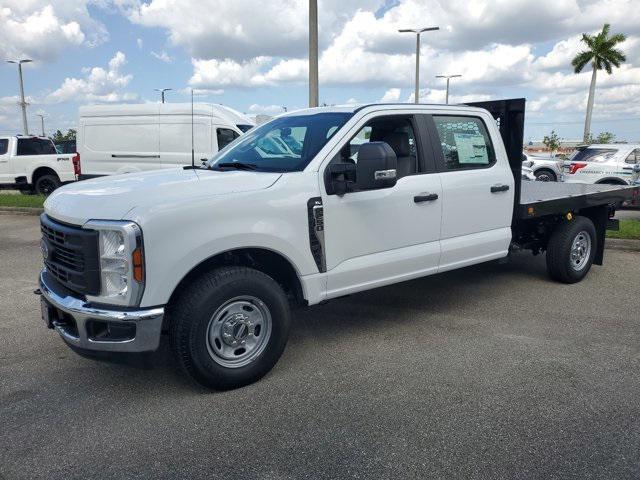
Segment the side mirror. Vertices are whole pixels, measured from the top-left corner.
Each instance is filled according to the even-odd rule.
[[[359,190],[368,190],[393,187],[397,181],[397,158],[395,153],[391,147],[385,142],[370,142],[361,145],[358,151],[358,155],[356,169],[356,185]]]
[[[633,167],[634,174],[635,173],[640,173],[640,163],[636,163]]]
[[[337,162],[329,165],[325,172],[325,183],[328,194],[335,194],[341,196],[346,193],[354,190],[356,175],[356,165],[353,163],[347,163]]]

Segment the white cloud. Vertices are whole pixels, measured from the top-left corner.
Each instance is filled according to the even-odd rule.
[[[248,109],[248,112],[252,114],[275,115],[281,114],[285,111],[285,107],[283,106],[273,104],[271,105],[251,104]]]
[[[86,70],[84,78],[66,78],[60,87],[46,96],[44,103],[58,103],[70,101],[113,102],[133,101],[139,97],[135,94],[121,91],[129,84],[133,76],[121,73],[122,68],[126,63],[126,56],[119,51],[108,61],[108,69],[100,67],[93,67]]]
[[[173,62],[173,58],[165,51],[163,50],[160,52],[151,51],[151,55],[157,59],[165,63],[169,63]]]
[[[174,45],[183,47],[195,58],[208,59],[217,58],[222,59],[227,58],[240,61],[259,56],[280,56],[293,57],[303,55],[307,50],[308,14],[308,0],[273,0],[257,3],[253,0],[152,0],[145,2],[120,0],[121,8],[132,22],[149,27],[160,27],[166,30],[169,41]],[[336,0],[321,0],[319,6],[322,23],[320,30],[321,41],[329,41],[332,35],[361,7],[375,10],[384,4],[384,0],[352,0],[348,2]]]
[[[400,98],[401,93],[401,89],[399,88],[391,88],[387,90],[386,91],[382,97],[381,96],[380,102],[387,103],[389,103],[398,102]]]
[[[108,37],[105,27],[91,17],[87,8],[88,0],[68,0],[53,3],[45,0],[4,0],[0,10],[0,56],[8,58],[27,57],[44,62],[52,62],[65,50],[82,45],[93,46],[105,41]]]
[[[143,40],[141,38],[137,38],[136,41],[137,46],[139,50],[142,50],[143,46]]]

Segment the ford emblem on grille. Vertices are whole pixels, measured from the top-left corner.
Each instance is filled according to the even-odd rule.
[[[44,261],[49,260],[50,251],[49,247],[47,243],[44,239],[42,239],[40,245],[42,254]]]

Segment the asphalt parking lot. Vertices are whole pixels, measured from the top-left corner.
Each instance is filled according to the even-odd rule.
[[[40,263],[38,217],[0,216],[0,479],[147,478],[290,479],[307,478],[639,478],[640,469],[640,253],[607,250],[604,267],[595,267],[585,281],[572,287],[547,281],[543,258],[519,254],[508,264],[493,263],[371,291],[298,312],[288,347],[276,368],[259,383],[232,392],[212,393],[195,386],[181,376],[165,347],[155,354],[146,368],[98,363],[74,355],[40,320],[38,299],[32,293]]]

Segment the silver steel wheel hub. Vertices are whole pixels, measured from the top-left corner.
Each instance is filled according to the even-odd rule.
[[[271,315],[266,304],[256,297],[248,296],[234,297],[225,303],[212,315],[207,328],[207,347],[210,355],[216,363],[229,368],[240,368],[255,360],[264,350],[270,337],[272,325]]]
[[[576,236],[573,241],[570,254],[570,259],[571,267],[576,271],[582,270],[587,264],[590,257],[591,249],[591,236],[585,231],[581,231]]]

